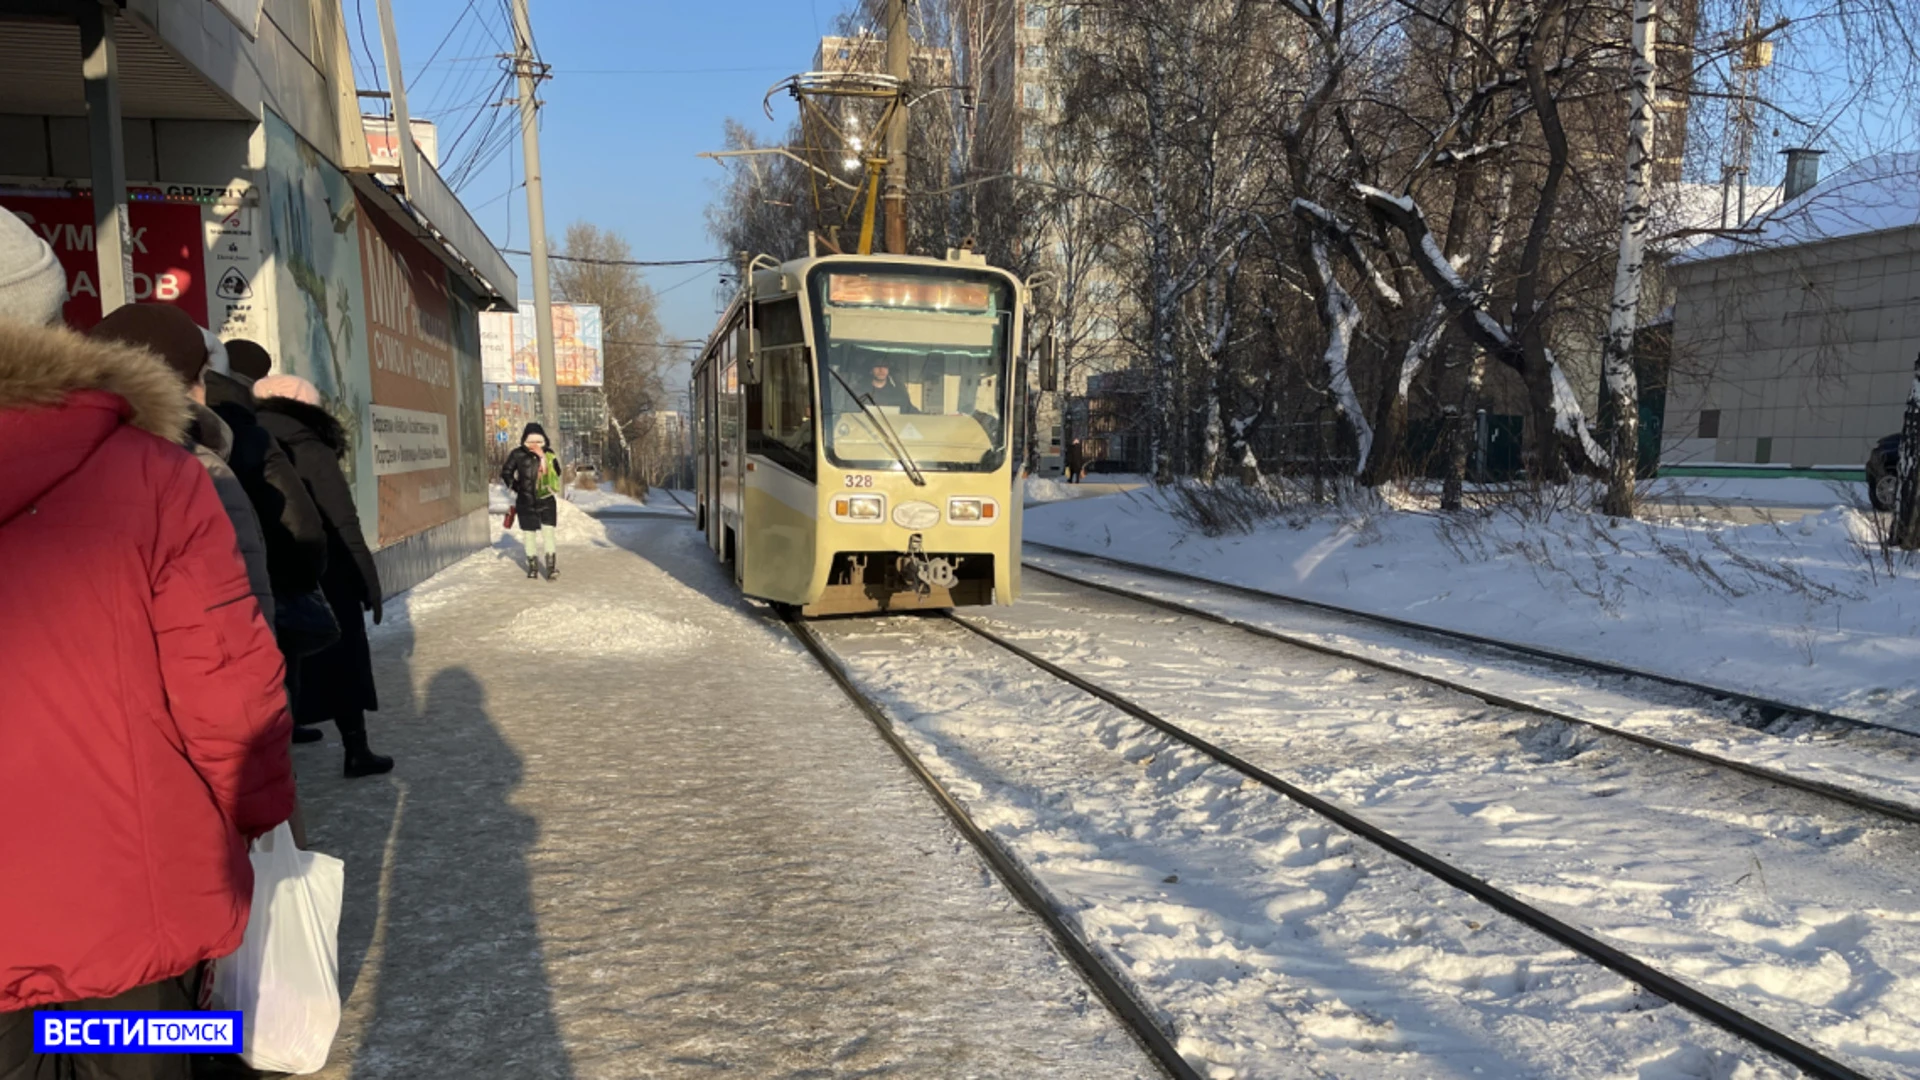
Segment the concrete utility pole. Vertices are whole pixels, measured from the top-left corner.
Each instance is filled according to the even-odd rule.
[[[115,12],[104,4],[85,6],[79,21],[85,98],[89,123],[97,285],[103,316],[133,300],[131,253],[118,70]]]
[[[515,45],[514,66],[518,76],[518,103],[521,121],[534,297],[533,301],[540,372],[542,421],[548,429],[549,445],[558,451],[560,442],[557,376],[553,335],[549,270],[537,122],[536,88],[546,75],[535,59],[526,0],[512,0]]]
[[[898,80],[901,88],[887,132],[887,165],[885,195],[885,249],[891,254],[905,254],[907,247],[907,152],[909,129],[906,90],[911,74],[910,68],[912,43],[908,27],[906,0],[888,0],[887,60],[888,74]]]

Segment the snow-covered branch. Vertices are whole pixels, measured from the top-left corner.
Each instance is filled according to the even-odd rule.
[[[1365,467],[1372,451],[1373,431],[1361,405],[1351,377],[1350,364],[1352,339],[1361,317],[1359,307],[1339,282],[1331,264],[1326,237],[1316,232],[1310,241],[1315,284],[1322,297],[1322,316],[1328,335],[1324,358],[1336,405],[1355,430],[1358,446],[1356,473]]]
[[[1404,302],[1399,290],[1380,273],[1359,243],[1352,226],[1327,209],[1307,199],[1296,199],[1292,205],[1293,212],[1304,221],[1317,228],[1326,238],[1339,245],[1341,252],[1364,277],[1375,296],[1387,307],[1398,309]]]

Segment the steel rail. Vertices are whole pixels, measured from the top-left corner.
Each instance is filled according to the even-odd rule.
[[[1755,709],[1766,723],[1784,716],[1802,716],[1844,726],[1895,734],[1912,740],[1916,734],[1890,725],[1804,705],[1774,700],[1752,694],[1548,649],[1341,606],[1333,603],[1288,595],[1107,555],[1095,554],[1033,540],[1023,540],[1024,545],[1075,559],[1104,563],[1127,570],[1208,587],[1261,600],[1304,607],[1427,636],[1456,641],[1595,672],[1653,682],[1716,699],[1729,701]],[[1046,569],[1030,562],[1035,569]]]
[[[1822,1080],[1871,1080],[1863,1073],[1718,1000],[1492,884],[1396,836],[1349,811],[1267,771],[1110,690],[1045,659],[987,629],[949,612],[950,621],[1043,671],[1095,697],[1211,759],[1250,778],[1401,859],[1745,1041]]]
[[[1167,1074],[1177,1080],[1203,1080],[1203,1074],[1188,1062],[1156,1021],[1152,1010],[1103,964],[1091,948],[1077,936],[1062,915],[1020,868],[1018,861],[989,836],[908,747],[878,703],[858,687],[841,661],[829,650],[811,626],[789,612],[780,616],[794,635],[859,710],[867,717],[883,739],[934,798],[958,831],[976,848],[1008,891],[1045,924],[1061,951],[1073,962],[1122,1025]]]
[[[1156,597],[1027,562],[1027,568],[1084,587],[1176,613],[1220,624],[1255,636],[1452,690],[1501,708],[1529,713],[1585,727],[1604,735],[1754,777],[1768,783],[1791,788],[1907,823],[1920,825],[1920,806],[1901,803],[1821,780],[1721,756],[1699,748],[1620,728],[1547,705],[1492,692],[1447,676],[1429,673],[1355,651],[1349,651],[1304,637],[1293,635],[1172,600]]]

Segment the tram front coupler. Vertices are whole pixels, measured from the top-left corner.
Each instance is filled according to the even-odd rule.
[[[900,568],[903,574],[913,585],[917,593],[924,598],[933,588],[952,589],[958,582],[956,560],[945,556],[931,557],[926,554],[921,534],[915,533],[910,537],[907,555],[902,558]]]

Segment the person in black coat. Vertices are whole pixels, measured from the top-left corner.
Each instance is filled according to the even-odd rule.
[[[317,589],[327,558],[328,543],[324,520],[285,449],[259,422],[253,392],[245,378],[211,371],[204,378],[206,403],[232,430],[234,445],[228,463],[243,485],[258,514],[267,544],[270,577],[276,597],[294,597]],[[248,341],[227,342],[231,354],[245,346],[259,349]]]
[[[508,456],[499,474],[503,484],[515,499],[515,513],[527,559],[527,578],[532,579],[539,575],[538,550],[544,547],[548,581],[557,577],[557,501],[562,487],[560,458],[550,449],[545,429],[538,423],[529,423],[524,426],[521,442]]]
[[[291,680],[297,673],[298,614],[318,588],[327,559],[328,544],[325,522],[283,446],[258,423],[252,386],[271,371],[271,359],[263,347],[242,338],[225,341],[225,371],[218,363],[203,376],[206,404],[226,423],[234,438],[229,461],[258,516],[265,543],[270,583],[280,624],[276,629]],[[321,733],[309,725],[295,725],[295,743],[319,741]]]
[[[348,446],[342,426],[321,405],[318,390],[305,379],[281,374],[260,380],[254,387],[259,423],[283,445],[324,520],[329,552],[320,585],[340,626],[341,638],[334,646],[300,659],[292,703],[296,720],[312,724],[333,719],[345,745],[344,775],[354,777],[386,773],[393,767],[393,759],[370,751],[364,713],[379,708],[362,608],[372,612],[375,624],[381,621],[383,596],[375,563],[365,541],[350,488],[339,463]]]

